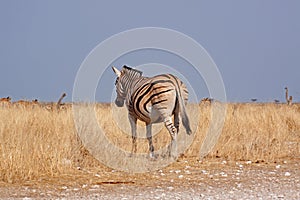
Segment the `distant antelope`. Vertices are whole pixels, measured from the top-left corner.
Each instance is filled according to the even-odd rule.
[[[19,107],[31,107],[29,106],[33,107],[39,105],[39,103],[37,99],[35,99],[31,101],[21,100],[20,100],[16,102],[14,102],[14,106],[15,105]]]
[[[62,109],[66,109],[62,106],[65,104],[61,103],[64,97],[66,97],[66,93],[63,93],[59,99],[57,103],[56,108],[57,110]]]
[[[1,98],[0,101],[0,105],[2,106],[6,106],[11,104],[11,97],[7,96],[9,97]]]
[[[285,87],[286,92],[285,93],[286,101],[288,105],[292,105],[292,101],[293,97],[288,95],[288,89],[289,88]]]
[[[65,110],[67,109],[67,105],[64,103],[62,103],[63,98],[67,96],[66,93],[63,93],[60,97],[58,101],[56,102],[58,103],[52,102],[46,103],[42,103],[41,106],[45,109],[49,111],[56,111]]]
[[[0,102],[10,102],[11,101],[11,97],[7,96],[9,97],[2,98],[1,97]]]
[[[201,99],[201,102],[205,103],[208,102],[206,103],[211,103],[215,100],[214,99],[206,97],[206,98]]]

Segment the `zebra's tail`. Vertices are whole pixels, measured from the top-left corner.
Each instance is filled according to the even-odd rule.
[[[186,132],[189,136],[192,132],[191,128],[190,127],[190,122],[187,114],[184,100],[182,95],[184,91],[182,91],[182,87],[178,85],[177,91],[177,95],[179,106],[179,110],[181,117],[184,128],[185,126]]]

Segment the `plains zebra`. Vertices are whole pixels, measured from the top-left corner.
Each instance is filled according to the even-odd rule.
[[[169,150],[173,157],[177,157],[176,142],[177,134],[179,130],[179,113],[180,113],[184,127],[185,127],[187,134],[191,135],[191,130],[189,120],[186,112],[185,105],[188,99],[188,91],[183,82],[172,74],[164,74],[151,77],[146,77],[142,76],[142,72],[124,65],[121,71],[112,66],[113,70],[117,76],[116,82],[115,83],[117,95],[115,103],[118,107],[122,107],[125,100],[128,111],[128,115],[131,127],[132,137],[132,149],[131,154],[136,153],[137,149],[136,139],[137,137],[136,131],[137,123],[137,119],[146,122],[146,134],[149,144],[150,157],[154,158],[154,149],[152,141],[152,135],[151,131],[153,123],[165,122],[164,123],[171,136],[172,141],[171,148],[176,150]],[[172,115],[174,115],[174,124],[172,120]]]

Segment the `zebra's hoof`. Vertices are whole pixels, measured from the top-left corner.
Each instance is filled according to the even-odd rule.
[[[156,160],[158,157],[158,155],[152,152],[150,153],[149,154],[149,159],[154,160]]]
[[[177,161],[178,157],[178,155],[172,155],[171,158],[175,161]]]
[[[130,152],[129,157],[134,157],[135,153],[131,153]]]

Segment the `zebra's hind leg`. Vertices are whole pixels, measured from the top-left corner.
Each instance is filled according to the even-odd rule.
[[[137,151],[137,146],[136,139],[137,137],[136,136],[132,136],[132,146],[131,155],[132,157],[134,153],[135,154]]]
[[[155,154],[154,153],[154,148],[152,140],[152,124],[150,123],[151,124],[146,124],[146,134],[149,144],[149,156],[152,160],[152,158],[156,158]]]
[[[171,145],[169,147],[169,157],[170,155],[173,159],[177,159],[178,155],[177,154],[177,129],[174,125],[172,121],[172,119],[170,116],[166,118],[164,122],[166,127],[168,130],[170,134],[171,138]]]
[[[136,131],[137,127],[137,120],[136,118],[129,115],[129,119],[131,127],[132,137],[132,145],[131,156],[137,152],[137,145],[136,141],[137,137]]]
[[[174,123],[176,130],[177,128],[177,133],[179,133],[179,126],[180,122],[179,113],[179,104],[177,103],[173,113],[174,115]],[[178,102],[178,100],[176,101]]]

